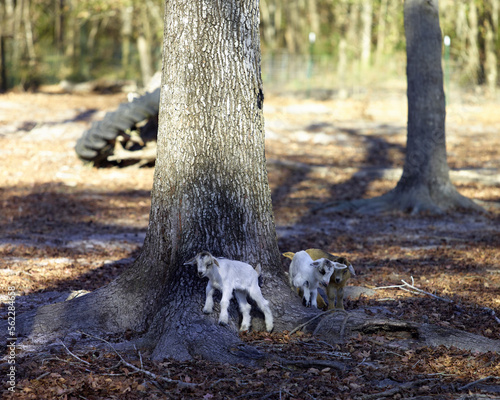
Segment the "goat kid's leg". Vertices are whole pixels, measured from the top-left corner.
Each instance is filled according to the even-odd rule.
[[[255,301],[257,305],[264,314],[265,319],[266,329],[269,333],[274,329],[273,321],[273,316],[271,310],[269,306],[269,302],[264,298],[258,286],[254,286],[250,288],[249,293],[250,297]]]
[[[335,308],[337,309],[344,310],[343,300],[344,294],[344,287],[341,287],[337,289],[336,294],[336,303]]]
[[[228,309],[232,295],[232,290],[229,289],[231,288],[223,288],[222,292],[222,296],[220,304],[221,308],[219,319],[219,323],[223,325],[227,325],[228,323]]]
[[[304,286],[303,289],[303,297],[305,301],[305,306],[307,307],[311,307],[311,303],[310,299],[311,295],[310,289],[306,286]]]
[[[213,312],[213,295],[215,290],[210,281],[209,281],[206,288],[206,299],[205,304],[203,310],[204,313],[209,314]]]
[[[248,303],[245,292],[237,291],[235,289],[235,293],[234,293],[239,305],[240,311],[242,314],[242,322],[240,327],[240,331],[248,331],[250,328],[251,317],[250,315],[251,305]]]
[[[315,306],[313,307],[318,308],[317,301],[317,289],[314,289],[310,291],[310,296],[311,306]]]

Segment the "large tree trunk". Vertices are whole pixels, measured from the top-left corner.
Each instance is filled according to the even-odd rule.
[[[445,134],[445,97],[443,87],[443,76],[441,62],[441,32],[439,24],[438,4],[437,0],[406,0],[404,10],[405,31],[407,46],[407,69],[408,125],[406,155],[402,176],[395,189],[380,197],[366,200],[357,200],[342,208],[351,208],[367,213],[400,210],[416,213],[424,211],[440,213],[448,209],[460,208],[465,209],[481,209],[477,204],[459,194],[451,182],[447,162]]]
[[[195,268],[184,266],[184,262],[202,250],[262,267],[262,293],[269,300],[275,321],[275,330],[291,329],[311,315],[287,285],[281,265],[274,224],[265,162],[263,122],[263,93],[260,72],[259,23],[258,0],[205,0],[184,3],[166,1],[162,83],[157,155],[149,227],[141,254],[132,266],[107,287],[69,302],[44,307],[18,322],[18,333],[44,333],[56,330],[82,329],[121,332],[132,330],[142,337],[141,344],[150,349],[154,358],[174,357],[178,359],[189,359],[196,355],[213,360],[233,362],[244,362],[259,356],[255,352],[242,346],[237,334],[239,325],[237,308],[233,305],[228,328],[217,325],[218,314],[207,316],[202,313],[206,282],[197,277]],[[253,328],[264,329],[263,315],[254,308]]]

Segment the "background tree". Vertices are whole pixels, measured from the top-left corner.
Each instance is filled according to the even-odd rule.
[[[275,330],[289,329],[297,324],[300,317],[311,313],[290,290],[282,271],[273,218],[264,151],[262,80],[260,74],[259,13],[257,0],[203,0],[188,2],[166,1],[159,139],[149,227],[141,254],[132,266],[106,287],[72,301],[44,307],[20,319],[18,331],[25,334],[77,329],[122,332],[132,330],[142,337],[141,345],[150,349],[155,358],[173,357],[186,360],[198,354],[210,360],[242,362],[255,356],[255,352],[242,346],[238,337],[238,314],[234,306],[229,328],[217,326],[217,315],[205,316],[202,312],[206,282],[198,279],[195,268],[183,266],[184,262],[202,250],[262,266],[263,294],[270,301],[275,320]],[[253,321],[264,328],[262,315]]]
[[[442,37],[439,22],[438,0],[405,0],[404,13],[407,60],[407,81],[408,115],[406,157],[402,175],[396,187],[385,195],[372,199],[355,200],[348,205],[362,212],[383,212],[397,209],[417,213],[423,211],[439,213],[445,210],[457,208],[481,210],[478,205],[458,193],[450,180],[446,154],[445,123],[446,110],[441,61],[441,49]]]

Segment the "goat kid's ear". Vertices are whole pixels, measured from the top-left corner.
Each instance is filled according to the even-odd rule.
[[[185,262],[184,265],[194,265],[196,261],[196,256],[191,259]]]
[[[349,272],[350,270],[351,275],[356,276],[356,274],[352,265],[353,264],[349,264],[348,266]]]
[[[213,260],[216,266],[219,267],[220,267],[220,265],[218,261],[214,258],[213,259]]]

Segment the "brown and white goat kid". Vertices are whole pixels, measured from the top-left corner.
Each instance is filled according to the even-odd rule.
[[[344,310],[343,300],[344,294],[344,289],[350,277],[356,275],[352,264],[344,257],[333,255],[320,249],[315,249],[313,248],[305,250],[313,260],[316,260],[324,258],[328,259],[336,263],[334,270],[332,274],[326,290],[328,299],[328,309],[339,309]],[[320,304],[320,308],[325,308],[326,306],[321,296],[319,294],[317,298],[317,303]],[[285,252],[284,256],[293,260],[295,254],[292,252]]]
[[[222,291],[221,306],[221,310],[219,318],[219,324],[228,325],[228,307],[234,291],[234,294],[237,300],[243,317],[240,331],[245,331],[249,330],[251,319],[250,313],[251,307],[247,300],[247,294],[253,299],[264,314],[266,327],[267,332],[271,332],[273,328],[273,318],[268,302],[263,296],[257,281],[260,274],[260,266],[258,272],[250,265],[243,262],[221,258],[214,258],[207,250],[199,253],[193,258],[183,265],[197,265],[198,274],[201,279],[207,277],[209,280],[206,289],[206,299],[203,312],[208,314],[213,312],[213,296],[215,289]]]
[[[295,288],[302,289],[306,307],[311,307],[311,305],[317,308],[317,291],[319,284],[328,285],[336,263],[324,258],[314,261],[306,251],[298,251],[293,257],[289,270],[289,275],[290,285]]]

